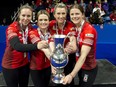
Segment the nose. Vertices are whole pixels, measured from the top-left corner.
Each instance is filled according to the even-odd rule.
[[[64,16],[61,14],[58,16],[61,18]]]
[[[42,22],[43,23],[45,23],[44,19]]]
[[[27,17],[26,15],[24,18],[25,20],[29,18]]]
[[[77,17],[78,16],[74,14],[73,17]]]

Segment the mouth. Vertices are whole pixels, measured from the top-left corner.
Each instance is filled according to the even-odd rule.
[[[80,19],[73,19],[73,21],[78,21]]]
[[[62,21],[63,20],[65,19],[63,18],[58,18],[58,20]]]
[[[48,24],[41,24],[41,26],[46,26]]]

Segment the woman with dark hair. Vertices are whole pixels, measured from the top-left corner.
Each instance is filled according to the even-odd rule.
[[[42,50],[38,49],[40,50],[31,51],[30,62],[30,71],[31,77],[35,87],[48,87],[50,81],[51,73],[51,67],[49,59],[50,57],[49,58],[50,51],[48,47],[44,48],[46,49],[42,48],[40,49]],[[50,15],[49,14],[46,10],[40,10],[37,14],[37,22],[38,28],[35,30],[31,32],[30,41],[31,43],[36,44],[34,43],[45,41],[49,43],[47,44],[52,44],[50,43],[54,41],[51,40],[51,35],[48,30],[49,22]],[[34,39],[32,38],[33,36],[37,38]],[[48,54],[46,57],[46,53]]]
[[[97,70],[96,53],[96,47],[97,33],[94,27],[86,21],[84,17],[85,17],[83,8],[81,8],[83,7],[77,4],[75,4],[71,7],[70,12],[70,17],[72,22],[74,23],[77,30],[77,44],[79,49],[80,50],[76,52],[76,60],[77,58],[76,64],[74,68],[70,74],[68,74],[64,79],[63,77],[63,82],[64,86],[66,84],[70,84],[70,83],[72,80],[76,75],[78,72],[79,82],[79,87],[92,87],[93,84],[95,80],[97,74]]]

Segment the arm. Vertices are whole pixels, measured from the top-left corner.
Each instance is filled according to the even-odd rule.
[[[41,49],[45,54],[46,56],[50,61],[50,58],[54,50],[54,42],[50,42],[49,44],[49,48],[43,49],[45,48]]]
[[[24,44],[20,43],[18,36],[16,36],[11,39],[9,40],[11,41],[9,41],[12,48],[18,51],[24,52],[27,51],[37,50],[37,44]]]
[[[67,45],[65,49],[64,49],[67,54],[68,52],[68,54],[76,52],[78,49],[77,48],[76,41],[76,37],[75,36],[71,36],[69,37],[70,41]]]
[[[66,84],[71,82],[72,80],[76,75],[81,68],[86,59],[87,56],[91,49],[91,47],[84,45],[83,45],[81,49],[79,60],[77,61],[75,66],[72,72],[63,79],[63,84]]]
[[[76,52],[77,48],[76,41],[76,37],[75,36],[71,36],[70,38],[70,42],[73,48],[72,51],[73,53]]]
[[[87,56],[91,49],[91,47],[89,46],[83,45],[81,49],[80,56],[77,62],[76,63],[76,64],[72,72],[71,73],[71,74],[74,78],[78,72],[81,68],[85,61]]]

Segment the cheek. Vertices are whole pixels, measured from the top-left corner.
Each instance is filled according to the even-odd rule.
[[[33,18],[31,17],[28,19],[31,20]]]
[[[46,22],[47,25],[49,25],[49,22]]]
[[[74,18],[70,17],[71,21],[73,21],[73,19]]]
[[[41,24],[41,22],[37,22],[37,25],[40,26]]]
[[[46,25],[49,26],[49,23]]]
[[[29,21],[31,21],[32,17],[30,17],[26,19]]]
[[[73,21],[75,18],[74,17],[71,17],[69,18]]]
[[[68,17],[66,16],[68,15],[63,15],[64,18]]]

